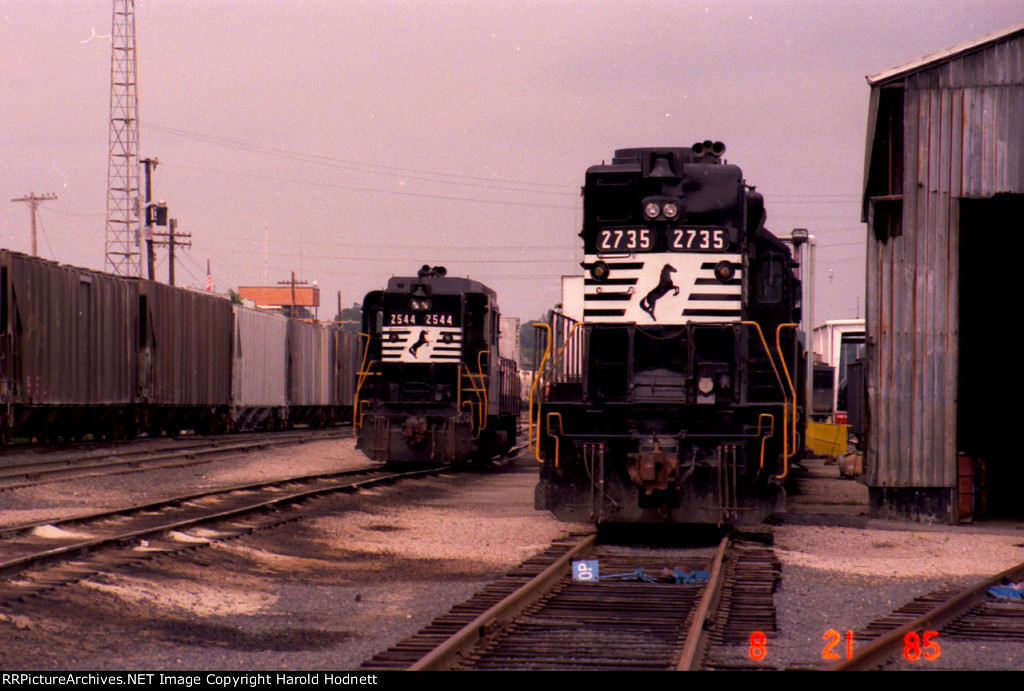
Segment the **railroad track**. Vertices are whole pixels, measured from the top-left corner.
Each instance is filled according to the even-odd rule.
[[[176,497],[152,503],[63,520],[4,528],[0,535],[0,602],[21,598],[60,585],[76,581],[117,564],[134,562],[161,553],[181,551],[300,518],[301,514],[271,513],[285,506],[330,493],[353,490],[437,473],[447,468],[440,467],[391,473],[376,467],[330,474],[313,475],[255,484],[242,485]],[[201,526],[211,526],[198,536],[193,530]]]
[[[80,447],[59,449],[55,451],[34,451],[32,455],[42,454],[42,457],[31,457],[24,451],[0,456],[0,491],[60,481],[206,463],[218,457],[231,454],[241,454],[272,447],[351,437],[351,426],[326,429],[305,429],[282,432],[237,434],[213,436],[186,436],[170,439],[138,440],[112,446],[108,444],[85,444]]]
[[[875,669],[884,666],[888,668],[937,668],[942,664],[943,648],[950,642],[969,645],[999,642],[1014,645],[1016,659],[1005,662],[1020,664],[1020,650],[1024,649],[1024,602],[996,599],[987,595],[988,588],[1010,582],[1024,582],[1024,562],[984,580],[967,589],[942,589],[918,598],[885,617],[875,621],[854,634],[854,641],[863,641],[860,650],[830,668],[836,671]],[[976,668],[966,659],[967,668]]]
[[[438,619],[415,636],[364,662],[362,669],[589,670],[700,669],[704,664],[706,647],[731,635],[732,629],[749,625],[751,616],[738,613],[746,595],[737,594],[737,577],[747,577],[749,560],[727,537],[716,550],[672,549],[642,550],[597,544],[593,534],[558,543]],[[578,582],[570,577],[571,562],[596,559],[602,578],[596,582]],[[703,570],[708,580],[688,583],[686,574],[694,575]],[[763,612],[756,624],[768,629]],[[768,617],[774,633],[774,608]]]

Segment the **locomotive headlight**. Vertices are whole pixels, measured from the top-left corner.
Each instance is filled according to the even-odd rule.
[[[644,210],[644,215],[649,219],[655,219],[661,214],[662,210],[660,206],[655,202],[650,202],[645,205]]]
[[[597,261],[590,267],[590,273],[594,280],[600,282],[606,280],[610,271],[608,265],[602,261]]]
[[[701,394],[705,396],[710,395],[714,390],[714,382],[712,377],[700,377],[698,381],[698,389]]]
[[[735,268],[731,262],[727,261],[721,261],[714,267],[714,273],[717,280],[723,283],[729,282],[735,276]]]
[[[670,219],[674,219],[678,216],[679,212],[678,205],[672,202],[666,202],[662,208],[662,212],[666,218]]]

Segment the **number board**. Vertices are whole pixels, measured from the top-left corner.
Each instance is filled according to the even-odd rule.
[[[724,251],[729,249],[729,237],[728,230],[724,228],[671,228],[668,232],[668,251],[683,252],[709,252]]]
[[[598,232],[597,241],[597,252],[624,252],[649,251],[653,249],[653,240],[654,230],[647,228],[623,228],[619,229],[603,229]]]
[[[459,326],[456,316],[450,313],[432,312],[389,312],[385,314],[384,326],[443,326],[454,327]]]
[[[731,249],[729,229],[722,227],[673,227],[665,229],[665,246],[669,252],[723,252]],[[654,251],[661,231],[655,228],[606,228],[598,231],[596,238],[596,250],[597,254],[608,253],[629,253]]]

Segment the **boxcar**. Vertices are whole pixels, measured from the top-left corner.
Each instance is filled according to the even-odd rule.
[[[139,382],[144,426],[152,437],[162,431],[173,434],[185,428],[203,432],[217,431],[225,425],[231,398],[231,344],[233,331],[232,304],[227,299],[209,294],[175,288],[154,282],[137,280],[140,319],[139,338]]]
[[[338,420],[346,420],[351,417],[356,389],[356,374],[362,361],[365,343],[363,339],[358,333],[346,331],[339,328],[331,328],[332,344],[333,386],[336,392]]]
[[[331,423],[329,409],[337,404],[336,394],[332,396],[331,333],[326,325],[295,320],[288,320],[288,381],[289,425],[304,424],[320,426]]]
[[[131,431],[137,372],[134,340],[137,311],[132,280],[59,264],[7,250],[0,250],[0,403],[2,407],[0,434],[7,438],[14,436],[54,438],[59,434],[68,439],[88,433],[119,436]]]
[[[234,336],[232,347],[231,429],[238,431],[257,429],[278,429],[287,422],[288,391],[287,386],[288,355],[287,348],[288,319],[280,313],[234,305]]]

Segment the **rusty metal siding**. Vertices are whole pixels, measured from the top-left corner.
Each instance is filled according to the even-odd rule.
[[[982,198],[1005,192],[1019,192],[1024,189],[1024,120],[1021,115],[1024,110],[1024,34],[1018,34],[980,50],[963,54],[904,76],[906,92],[939,91],[950,92],[950,97],[963,112],[958,122],[953,112],[932,119],[932,123],[959,131],[962,168],[957,176],[963,184],[960,197]]]
[[[230,402],[231,380],[232,304],[224,298],[175,288],[161,284],[138,280],[139,297],[145,301],[145,331],[144,356],[140,356],[140,379],[146,399],[151,404],[163,406],[201,406],[206,407],[227,406]]]
[[[871,487],[956,488],[956,444],[959,319],[959,199],[986,198],[999,193],[1024,193],[1024,36],[1016,34],[1005,41],[931,65],[919,65],[913,72],[896,74],[890,81],[872,83],[873,89],[904,88],[902,234],[879,242],[869,225],[867,261],[867,326],[870,360],[868,386],[869,432],[865,481]],[[868,123],[877,123],[878,113],[871,113]],[[866,180],[865,189],[877,189]],[[871,103],[880,103],[876,92]]]
[[[904,102],[904,162],[903,235],[875,244],[868,260],[868,331],[875,363],[868,389],[873,434],[869,441],[867,482],[875,487],[953,487],[956,479],[955,429],[955,388],[957,333],[957,201],[960,177],[952,162],[959,160],[958,95],[945,91],[907,91]]]
[[[131,281],[0,249],[0,266],[5,277],[4,294],[6,322],[2,327],[3,380],[1,386],[4,402],[23,405],[88,406],[133,404],[136,393],[134,335],[136,319],[133,285]]]
[[[287,318],[279,313],[253,309],[238,305],[233,305],[235,337],[232,352],[232,406],[241,408],[260,407],[283,407],[287,405]]]

